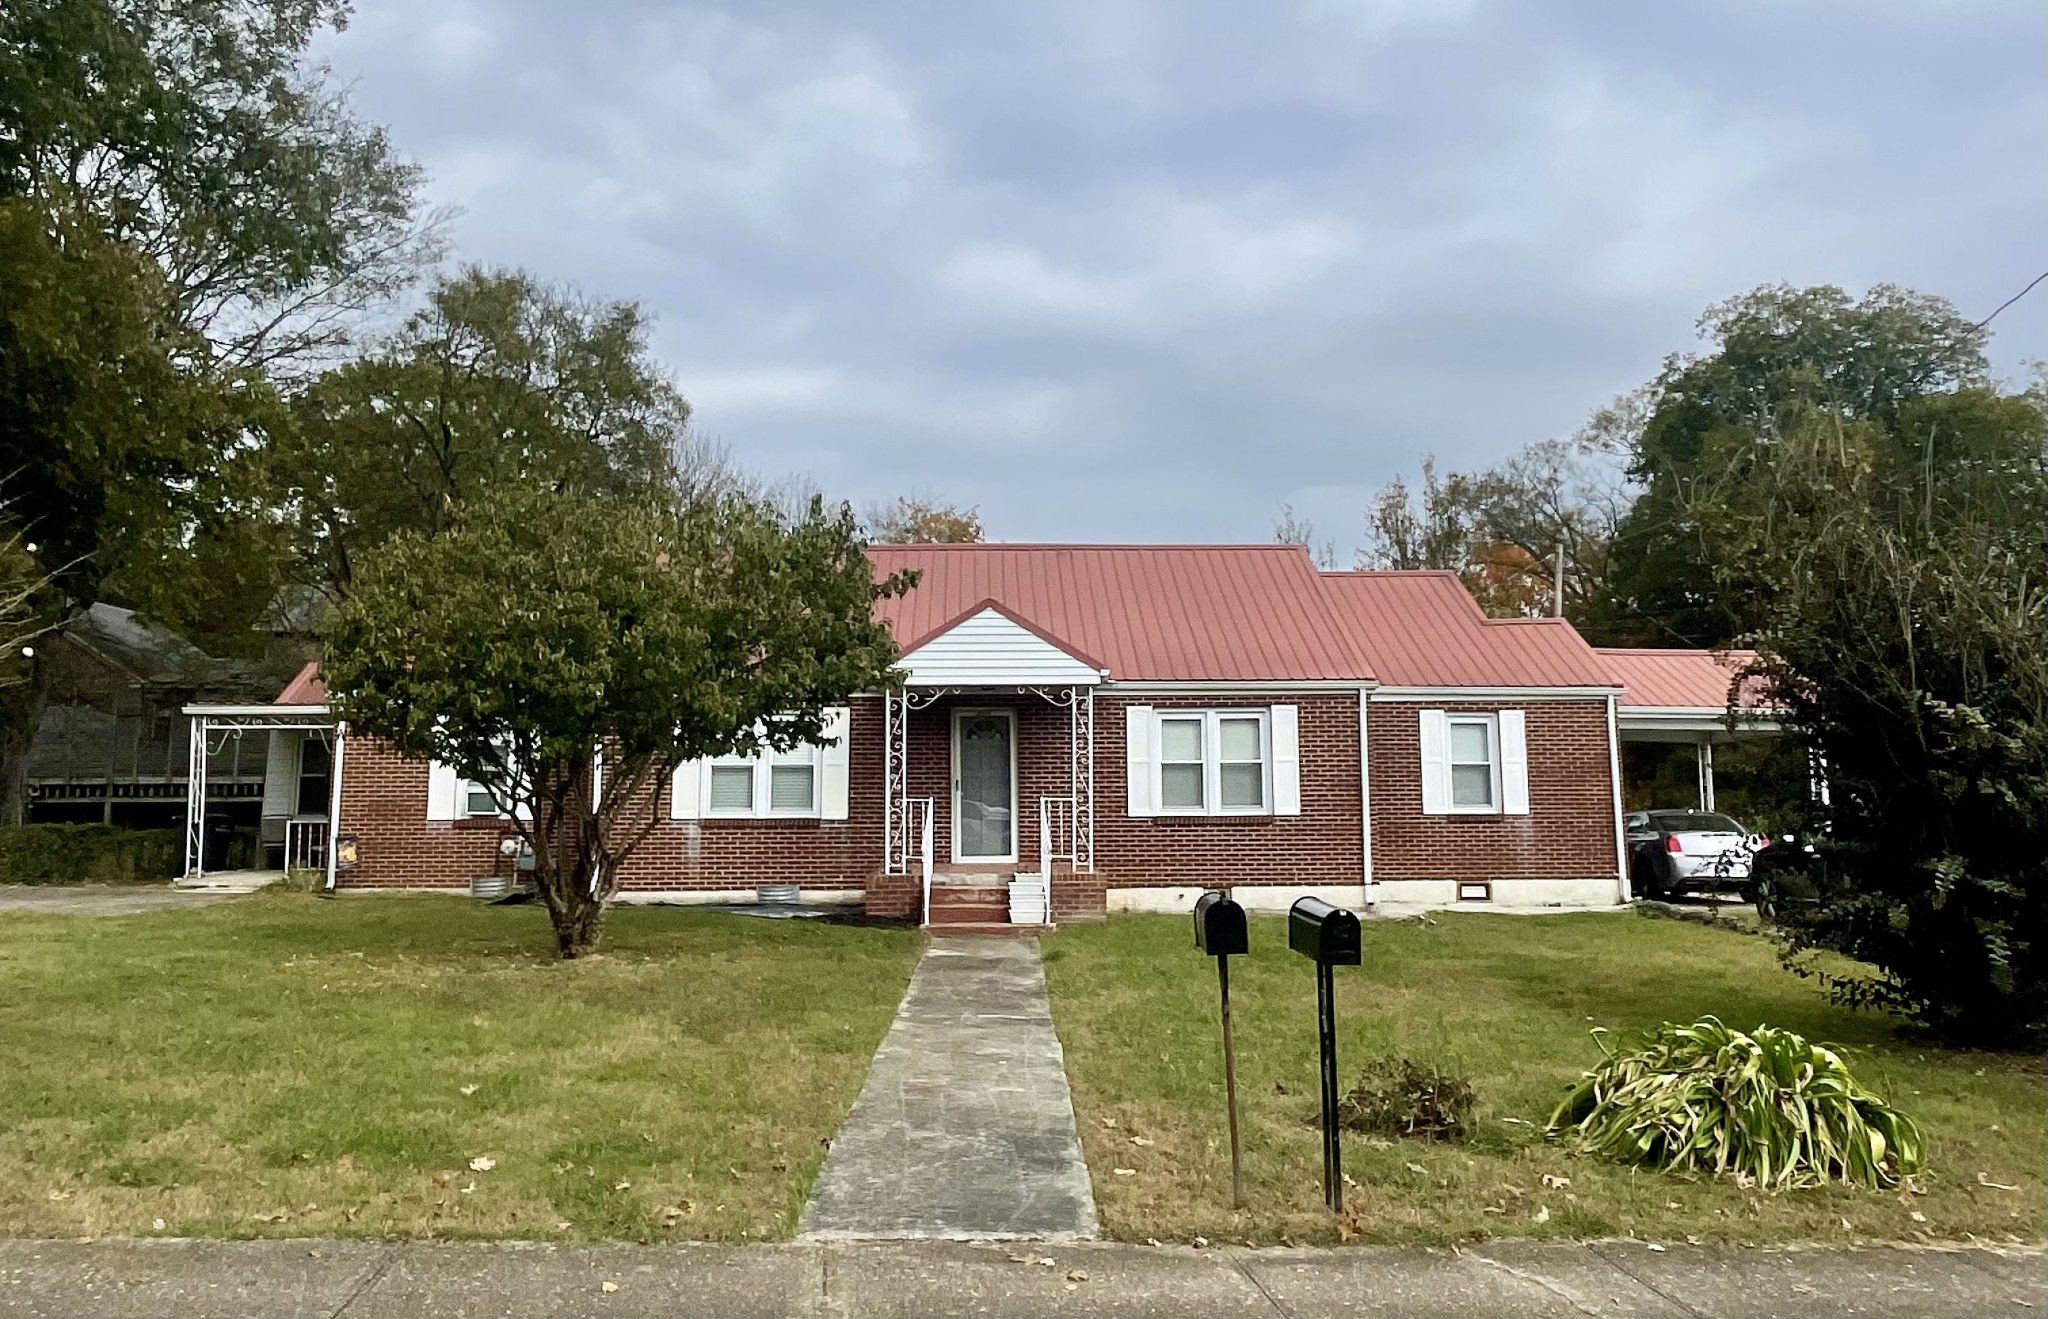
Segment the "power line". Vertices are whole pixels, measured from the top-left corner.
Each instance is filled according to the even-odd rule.
[[[1976,324],[1975,328],[1984,329],[1999,314],[2022,298],[2045,280],[2048,280],[2048,271],[2044,271],[2041,275],[2036,276],[2030,283],[1997,308],[1992,313]]]

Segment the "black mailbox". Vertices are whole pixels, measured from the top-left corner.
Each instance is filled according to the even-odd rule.
[[[1359,921],[1353,913],[1313,897],[1302,897],[1289,910],[1289,948],[1311,958],[1320,966],[1362,966],[1362,945]]]
[[[1248,931],[1246,914],[1241,906],[1221,891],[1212,890],[1203,893],[1194,906],[1194,918],[1196,947],[1207,955],[1220,957],[1248,954]]]

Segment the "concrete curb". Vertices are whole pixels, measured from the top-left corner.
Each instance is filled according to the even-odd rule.
[[[91,1242],[0,1239],[0,1319],[55,1314],[100,1317],[249,1315],[342,1316],[732,1316],[1087,1315],[1468,1316],[1643,1315],[1979,1317],[2048,1313],[2048,1261],[2039,1247],[1944,1249],[1892,1246],[1792,1249],[1649,1245],[1640,1241],[1492,1242],[1459,1251],[1392,1247],[1249,1249],[1090,1243],[1003,1246],[940,1242],[632,1245],[121,1239]]]

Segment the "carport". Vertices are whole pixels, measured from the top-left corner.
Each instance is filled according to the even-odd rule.
[[[1754,703],[1754,690],[1738,690],[1739,673],[1756,655],[1749,651],[1718,652],[1687,649],[1600,648],[1599,653],[1626,690],[1616,710],[1617,732],[1621,743],[1691,744],[1697,770],[1699,810],[1715,811],[1714,752],[1717,745],[1776,734],[1781,726],[1769,712]],[[1731,720],[1731,703],[1740,700],[1738,705]]]

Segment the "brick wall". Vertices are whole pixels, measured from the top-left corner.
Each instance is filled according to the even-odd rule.
[[[1525,711],[1531,811],[1527,815],[1424,815],[1422,811],[1418,702],[1373,702],[1368,717],[1375,879],[1605,878],[1617,876],[1606,704],[1598,700],[1512,703],[1427,703],[1427,707],[1465,713],[1491,713],[1507,707]]]
[[[1321,885],[1362,883],[1363,869],[1358,701],[1355,693],[1193,698],[1101,697],[1096,704],[1097,752],[1096,866],[1111,887],[1166,885]],[[1295,816],[1129,816],[1126,808],[1126,705],[1145,704],[1158,708],[1257,708],[1290,703],[1298,708],[1302,814]]]
[[[339,875],[339,883],[351,887],[408,886],[466,886],[473,877],[510,873],[511,863],[500,856],[499,841],[513,830],[499,819],[427,821],[429,767],[425,761],[406,759],[381,740],[351,735],[346,742],[340,833],[359,839],[359,865]]]

